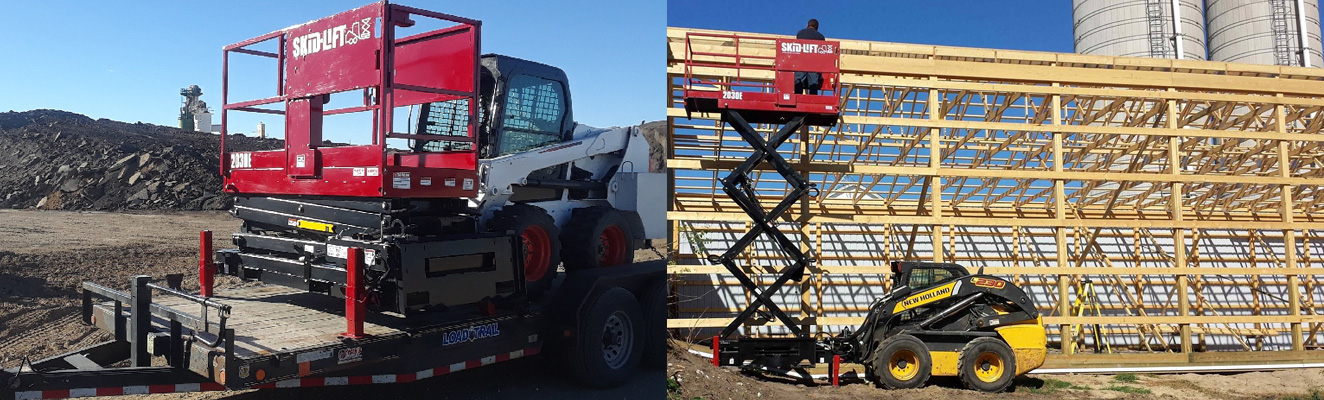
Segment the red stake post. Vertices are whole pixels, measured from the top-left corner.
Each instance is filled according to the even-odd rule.
[[[841,359],[841,355],[833,355],[832,360],[831,368],[831,372],[832,386],[837,387],[839,386],[840,369]]]
[[[346,308],[345,312],[347,323],[347,331],[340,336],[355,339],[366,337],[364,333],[364,319],[366,312],[363,300],[362,285],[360,281],[362,274],[363,252],[361,248],[352,247],[347,250],[346,287],[345,292]]]
[[[719,336],[713,336],[712,343],[712,362],[714,366],[721,367],[719,351],[720,349]]]
[[[208,230],[202,230],[200,233],[200,248],[199,273],[200,295],[203,297],[212,297],[213,293],[214,277],[214,272],[212,245],[212,232]]]

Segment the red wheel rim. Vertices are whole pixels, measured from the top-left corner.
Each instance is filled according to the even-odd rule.
[[[551,247],[550,238],[546,230],[537,225],[531,225],[524,230],[521,235],[525,249],[525,266],[526,280],[531,282],[541,280],[550,269]]]
[[[598,255],[598,266],[613,266],[625,263],[628,250],[626,243],[626,237],[623,229],[616,225],[609,225],[602,233],[600,239],[600,245]]]

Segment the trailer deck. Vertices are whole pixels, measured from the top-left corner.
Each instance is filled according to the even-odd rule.
[[[656,286],[666,263],[659,260],[577,271],[559,277],[552,288],[554,295],[533,299],[517,297],[404,316],[371,312],[363,323],[363,336],[353,338],[343,335],[349,328],[343,299],[279,285],[250,282],[217,290],[208,298],[177,290],[179,277],[165,279],[163,287],[147,276],[132,276],[129,291],[120,291],[93,283],[83,284],[83,320],[114,335],[114,340],[30,363],[26,368],[0,370],[0,382],[8,382],[12,392],[0,391],[0,400],[94,396],[105,395],[408,382],[539,354],[548,340],[574,341],[576,337],[598,338],[596,328],[583,328],[583,318],[596,301],[596,294],[618,289],[637,294]],[[661,326],[656,321],[643,326]]]
[[[233,354],[241,359],[338,344],[342,342],[340,335],[346,331],[343,299],[278,285],[264,284],[246,284],[242,286],[218,290],[212,299],[232,307],[227,323],[236,333]],[[408,327],[401,323],[403,319],[385,315],[375,314],[364,322],[364,332],[369,336],[382,338],[400,334],[407,334]],[[163,297],[155,303],[179,310],[188,310],[195,305],[187,300],[173,297]]]
[[[544,342],[540,334],[556,314],[545,312],[558,302],[555,297],[532,301],[516,298],[459,306],[406,317],[373,312],[362,321],[362,336],[346,335],[353,323],[345,317],[345,299],[278,285],[251,282],[217,291],[208,299],[151,283],[150,278],[139,275],[128,293],[85,282],[84,320],[115,335],[116,340],[104,344],[105,350],[86,349],[34,363],[38,370],[87,370],[79,365],[108,365],[115,355],[129,354],[143,381],[159,380],[151,375],[176,375],[180,372],[192,372],[196,377],[234,389],[271,387],[307,379],[423,373],[442,368],[449,372],[539,353]],[[163,356],[173,369],[150,369],[150,359]],[[556,286],[576,286],[571,279]]]

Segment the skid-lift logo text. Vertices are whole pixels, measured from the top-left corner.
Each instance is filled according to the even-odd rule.
[[[827,44],[815,44],[803,43],[783,42],[781,45],[781,53],[804,54],[834,54],[836,51],[835,46]]]
[[[352,45],[360,41],[370,39],[373,31],[371,18],[365,18],[357,22],[347,25],[343,24],[338,26],[296,37],[292,41],[292,47],[293,57],[300,58],[325,50],[331,50],[346,45]]]

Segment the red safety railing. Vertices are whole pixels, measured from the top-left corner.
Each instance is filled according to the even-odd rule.
[[[747,69],[773,71],[772,65],[776,58],[772,56],[748,55],[741,53],[741,40],[753,40],[775,42],[773,38],[743,37],[732,34],[717,34],[688,32],[686,36],[685,45],[685,58],[684,73],[686,90],[696,90],[695,85],[711,86],[720,89],[724,88],[729,89],[736,87],[749,87],[761,91],[771,92],[773,80],[744,82],[743,71]],[[694,71],[695,67],[706,67],[718,69],[735,69],[734,81],[722,81],[714,79],[705,80],[695,77]],[[732,53],[695,50],[693,41],[697,38],[712,40],[728,40],[732,42]],[[708,57],[713,61],[698,61],[695,57]],[[766,66],[748,61],[766,61]]]
[[[745,91],[772,93],[776,91],[778,72],[816,72],[824,74],[821,89],[834,94],[840,92],[839,69],[839,43],[834,41],[819,41],[788,39],[771,37],[695,32],[687,32],[685,41],[684,90],[735,90],[739,88],[749,88]],[[832,47],[829,53],[833,60],[830,65],[820,64],[802,65],[802,69],[783,68],[778,59],[795,59],[794,55],[784,53],[781,47],[783,43],[796,44],[813,43]],[[695,68],[711,68],[719,70],[734,70],[734,76],[731,80],[706,79],[695,75]],[[729,42],[731,52],[695,50],[695,40]],[[770,79],[761,76],[749,77],[749,71],[771,71],[774,78]],[[774,53],[771,55],[749,54],[760,50]]]
[[[421,198],[474,197],[477,189],[477,134],[481,52],[480,21],[384,2],[380,2],[250,39],[223,47],[220,171],[224,178],[224,191],[236,194],[267,194]],[[225,144],[230,128],[230,111],[283,115],[286,144],[284,150],[256,151],[234,151]],[[232,99],[231,57],[238,55],[275,59],[276,96],[241,100]],[[398,133],[394,126],[396,109],[429,103],[457,104],[453,113],[463,117],[450,134]],[[340,146],[323,143],[323,117],[351,113],[371,114],[372,130],[369,143]],[[397,149],[387,147],[387,139],[451,143],[441,150]],[[449,27],[397,38],[397,28],[409,28],[423,17]],[[331,109],[322,109],[333,94],[362,92],[362,103]],[[275,45],[275,52],[255,49],[260,44]]]
[[[683,88],[687,111],[695,112],[717,112],[727,109],[737,109],[755,111],[749,115],[751,122],[778,122],[786,115],[804,113],[834,116],[815,119],[816,124],[833,123],[839,110],[841,88],[840,79],[840,42],[701,32],[687,32],[685,38],[683,77]],[[816,73],[822,75],[818,88],[802,88],[804,93],[797,93],[795,73]]]

